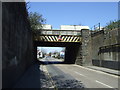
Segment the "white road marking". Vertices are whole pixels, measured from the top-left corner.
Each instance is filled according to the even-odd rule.
[[[80,75],[84,77],[86,77],[86,76],[75,71],[75,73]]]
[[[120,78],[119,76],[114,75],[110,74],[100,71],[95,70],[81,66],[77,65],[73,65],[75,66],[83,68],[87,70],[89,70],[100,73],[108,75],[116,78]]]
[[[113,87],[112,87],[99,81],[97,80],[95,80],[96,82],[101,84],[110,88],[115,88]]]
[[[97,80],[94,81],[98,83],[99,83],[110,88],[115,88],[113,87],[112,87],[99,81]],[[75,73],[80,75],[84,77],[87,77],[88,79],[88,77],[84,75],[79,73],[79,72],[74,71]]]

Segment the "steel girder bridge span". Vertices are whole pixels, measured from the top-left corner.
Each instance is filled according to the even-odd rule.
[[[37,36],[34,36],[34,48],[35,52],[34,52],[37,57],[37,49],[38,45],[40,47],[64,47],[66,48],[65,53],[65,58],[64,63],[70,64],[74,64],[79,51],[79,49],[81,46],[81,39],[82,41],[81,36],[81,31],[79,30],[80,31],[76,30],[41,30],[41,34]]]

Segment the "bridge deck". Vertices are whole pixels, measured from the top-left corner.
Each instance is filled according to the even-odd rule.
[[[76,35],[77,36],[73,35],[60,35],[62,36],[56,35],[40,35],[42,36],[37,36],[33,39],[36,41],[40,41],[49,42],[81,42],[81,37]]]
[[[80,31],[76,30],[41,30],[41,35],[37,36],[34,37],[35,42],[36,41],[51,42],[81,42],[81,31],[79,30]]]

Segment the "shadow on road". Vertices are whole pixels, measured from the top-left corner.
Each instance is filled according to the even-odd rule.
[[[42,65],[53,64],[64,64],[64,62],[58,61],[38,61],[38,64],[44,64]]]

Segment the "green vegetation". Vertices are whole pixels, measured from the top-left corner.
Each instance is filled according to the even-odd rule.
[[[28,15],[28,18],[30,22],[30,25],[34,35],[36,35],[41,34],[42,24],[44,24],[46,20],[46,19],[43,18],[42,15],[36,12],[32,13],[34,12],[30,12]]]
[[[115,20],[114,21],[110,21],[110,22],[106,24],[108,25],[104,27],[107,29],[111,29],[110,30],[117,28],[119,28],[120,26],[120,20]]]

